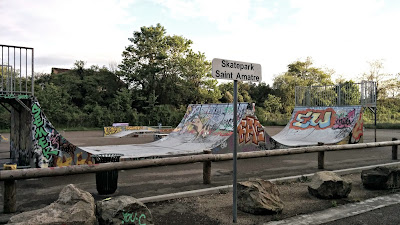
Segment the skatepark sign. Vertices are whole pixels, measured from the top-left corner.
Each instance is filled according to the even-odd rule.
[[[243,81],[258,82],[262,81],[261,68],[261,64],[242,62],[237,61],[222,59],[214,58],[212,61],[212,76],[217,79],[223,79]]]
[[[259,64],[243,62],[231,60],[222,59],[214,58],[212,61],[212,76],[217,79],[225,79],[234,81],[233,90],[233,129],[233,143],[234,141],[233,150],[233,203],[233,223],[237,223],[237,149],[238,145],[237,136],[237,110],[238,106],[237,99],[237,85],[238,81],[260,82],[262,77],[261,70],[261,65]]]

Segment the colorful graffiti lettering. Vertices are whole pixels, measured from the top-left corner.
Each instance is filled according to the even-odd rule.
[[[121,223],[121,224],[130,223],[134,223],[135,225],[135,221],[137,221],[139,225],[146,225],[146,223],[142,223],[142,218],[145,219],[146,219],[146,215],[142,213],[139,217],[137,217],[137,213],[135,211],[134,215],[133,213],[126,212],[123,212],[123,219]]]
[[[249,116],[245,117],[247,118],[242,119],[238,126],[238,129],[239,143],[244,143],[242,142],[248,143],[251,139],[254,144],[258,145],[259,142],[265,142],[265,137],[264,130],[261,124],[256,118]]]
[[[67,141],[66,139],[55,130],[52,124],[48,121],[37,100],[33,98],[31,111],[32,113],[32,140],[34,144],[34,152],[29,156],[34,164],[38,167],[44,167],[65,166],[85,164],[92,164],[91,154],[83,151],[76,146]]]
[[[146,128],[142,126],[127,126],[123,128],[125,128],[125,130],[141,130]]]
[[[41,111],[40,107],[35,101],[32,105],[33,123],[34,126],[36,127],[34,131],[34,137],[37,141],[38,145],[42,150],[43,155],[46,159],[50,159],[51,155],[58,155],[59,151],[53,150],[52,149],[48,141],[47,142],[47,137],[49,134],[46,130],[44,126],[44,122],[42,117],[41,115]]]
[[[356,116],[356,110],[354,109],[351,111],[347,113],[349,114],[345,115],[339,115],[335,121],[334,125],[333,125],[332,129],[340,129],[347,128],[351,127]]]
[[[65,155],[61,157],[57,157],[55,158],[56,164],[59,167],[66,166],[70,166],[72,164],[73,160],[73,158],[71,157],[66,157]]]
[[[58,133],[54,130],[52,130],[52,132],[50,136],[50,141],[53,147],[57,149],[60,149],[60,134]]]
[[[351,141],[354,143],[358,143],[363,135],[363,124],[362,113],[361,111],[358,119],[357,122],[354,127],[353,130],[351,138]]]
[[[122,130],[122,128],[120,127],[104,127],[104,136],[106,136],[121,132]]]
[[[336,115],[335,111],[331,108],[326,108],[328,109],[322,110],[308,109],[303,111],[299,111],[295,114],[294,118],[290,123],[290,128],[295,129],[301,129],[301,130],[313,128],[318,130],[320,129],[324,129],[332,127],[335,121],[335,115]]]

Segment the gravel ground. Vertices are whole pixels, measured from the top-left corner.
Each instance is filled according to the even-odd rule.
[[[358,202],[367,199],[397,192],[397,190],[367,190],[362,185],[360,173],[341,176],[352,181],[352,190],[347,198],[334,200],[322,200],[312,196],[308,192],[307,187],[310,182],[309,178],[292,182],[283,182],[277,183],[281,199],[284,203],[284,208],[282,213],[273,215],[254,215],[238,210],[238,224],[262,224],[269,221],[280,220],[301,214],[305,214],[330,208],[343,204]],[[218,194],[184,198],[154,203],[150,203],[146,204],[151,211],[154,218],[155,224],[210,224],[232,224],[232,192]]]

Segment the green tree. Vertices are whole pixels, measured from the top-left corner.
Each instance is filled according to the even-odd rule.
[[[272,113],[279,113],[279,112],[282,108],[282,103],[280,98],[271,94],[268,94],[268,96],[263,105],[267,112]]]
[[[331,80],[332,71],[325,71],[319,68],[312,67],[312,61],[309,56],[305,61],[297,61],[288,65],[288,71],[274,78],[273,88],[276,90],[276,96],[281,98],[283,105],[283,113],[291,113],[294,107],[295,99],[295,86],[328,85],[333,84]]]
[[[241,81],[238,81],[238,92],[237,94],[238,102],[249,102],[249,103],[253,102],[252,98],[249,92],[251,90],[251,86],[249,83],[245,83]],[[233,102],[233,82],[229,82],[227,83],[223,83],[218,86],[221,93],[223,93],[220,98],[220,102],[224,103],[228,103]]]
[[[186,105],[192,103],[200,103],[215,102],[220,96],[216,81],[210,77],[211,66],[210,62],[206,60],[204,54],[200,53],[195,53],[190,49],[192,41],[180,36],[175,35],[171,36],[166,34],[166,29],[158,23],[156,26],[145,27],[141,27],[140,31],[134,32],[133,37],[128,40],[133,43],[127,47],[123,52],[123,58],[122,62],[119,66],[119,76],[128,83],[132,89],[133,101],[133,105],[141,113],[153,113],[155,105],[172,105],[178,108],[182,105]]]
[[[383,60],[374,60],[368,62],[369,66],[369,71],[362,74],[360,78],[361,80],[374,81],[376,82],[377,90],[377,98],[378,100],[382,98],[387,98],[390,92],[391,86],[395,83],[395,79],[391,77],[391,75],[383,72],[384,67]]]
[[[131,107],[131,98],[130,93],[126,94],[127,85],[119,79],[117,75],[104,67],[92,66],[86,70],[84,61],[76,61],[74,67],[69,71],[58,74],[43,74],[37,77],[35,81],[35,94],[38,98],[49,119],[57,126],[68,127],[81,126],[96,127],[109,126],[114,120],[123,119],[130,119],[134,120],[135,116],[133,110],[125,105],[121,106],[117,104],[126,104],[128,100]]]

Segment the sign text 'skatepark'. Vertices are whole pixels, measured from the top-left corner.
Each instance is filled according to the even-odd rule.
[[[236,80],[243,81],[260,82],[262,78],[261,71],[261,65],[259,64],[243,62],[236,61],[223,59],[214,58],[212,62],[212,76],[217,79],[221,79]]]

